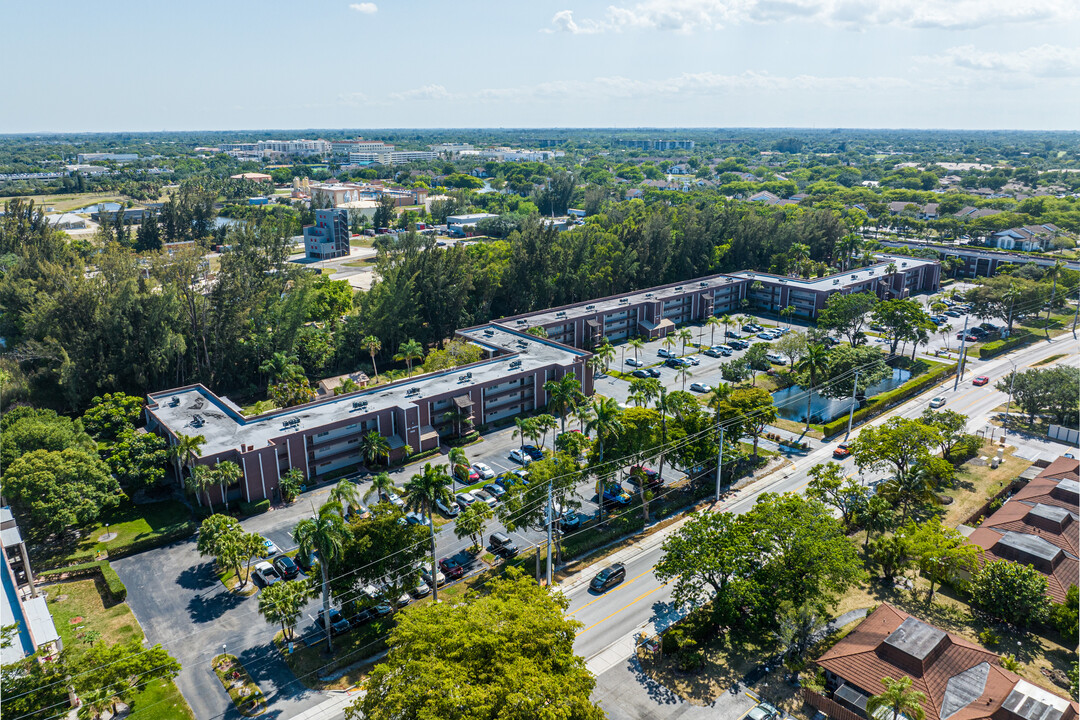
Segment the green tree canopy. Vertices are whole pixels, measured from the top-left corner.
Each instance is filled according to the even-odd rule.
[[[850,294],[836,293],[830,295],[818,317],[818,327],[837,332],[846,337],[852,346],[859,344],[863,335],[863,329],[866,325],[871,313],[879,301],[873,293],[863,292]]]
[[[6,467],[0,483],[3,495],[12,501],[16,508],[35,525],[57,533],[70,528],[84,527],[95,521],[104,510],[118,505],[124,496],[117,481],[109,472],[108,467],[95,452],[77,447],[57,451],[37,450],[24,454]]]
[[[1047,617],[1050,607],[1047,592],[1048,582],[1046,576],[1031,566],[1005,560],[993,560],[985,563],[972,579],[971,588],[973,603],[989,615],[1005,622],[1022,627],[1038,624]]]

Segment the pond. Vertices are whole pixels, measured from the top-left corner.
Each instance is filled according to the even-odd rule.
[[[804,422],[807,402],[805,390],[797,385],[785,389],[776,391],[772,395],[779,417],[789,420]],[[850,397],[837,399],[824,397],[815,392],[811,396],[811,414],[812,422],[819,423],[829,422],[849,412],[853,401]],[[892,371],[893,375],[866,389],[866,396],[870,397],[897,387],[907,381],[911,375],[910,371],[897,368]]]
[[[214,218],[214,227],[217,228],[234,226],[238,227],[244,224],[243,220],[219,216]]]

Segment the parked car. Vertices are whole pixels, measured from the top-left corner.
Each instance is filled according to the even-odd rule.
[[[778,720],[784,715],[779,709],[767,702],[762,702],[750,709],[744,717],[744,720]]]
[[[946,310],[943,314],[949,317],[958,318],[962,316],[962,313],[952,309]]]
[[[627,359],[625,364],[631,367],[643,367],[645,363],[635,358],[632,357]]]
[[[709,357],[716,358],[724,356],[724,353],[720,350],[718,346],[714,346],[705,350],[703,354]]]
[[[778,365],[786,365],[786,359],[782,355],[775,353],[767,353],[766,358],[770,363]]]
[[[740,350],[744,350],[749,347],[749,343],[747,341],[738,339],[730,342],[729,344],[734,348]]]
[[[331,608],[329,614],[329,622],[331,635],[339,635],[347,631],[351,628],[351,624],[337,608]],[[326,624],[324,617],[324,610],[320,609],[317,614],[317,625],[321,630],[325,630]]]
[[[415,598],[419,599],[431,594],[432,590],[428,584],[422,580],[418,580],[416,585],[409,590],[409,593]]]
[[[527,485],[528,483],[529,472],[523,468],[518,468],[511,471],[511,474],[517,478],[517,482],[519,482],[523,485]]]
[[[478,501],[486,504],[493,509],[498,503],[498,499],[482,489],[472,490],[471,492]]]
[[[433,585],[429,565],[425,564],[423,569],[421,570],[420,577],[429,587]],[[440,587],[445,584],[447,580],[446,577],[441,570],[436,570],[436,575],[435,580]]]
[[[760,339],[767,340],[772,340],[775,338],[771,332],[764,332],[764,331],[757,334],[756,337]]]
[[[647,368],[646,371],[649,377],[654,378],[660,378],[661,376],[659,369],[655,368]]]
[[[946,398],[942,396],[937,396],[932,399],[929,404],[930,408],[938,408],[943,407],[946,403]]]
[[[838,459],[846,459],[850,454],[849,444],[845,443],[840,443],[834,450],[832,454],[833,458]]]
[[[267,587],[281,581],[282,577],[278,573],[270,562],[266,561],[262,561],[257,563],[252,571],[252,577],[260,583],[262,587]]]
[[[415,511],[411,511],[405,515],[406,521],[410,524],[428,526],[430,522],[426,516],[419,512]]]
[[[264,557],[272,557],[281,553],[281,551],[273,541],[263,537],[262,539],[265,550],[263,556]]]
[[[506,493],[506,489],[497,482],[487,484],[483,488],[483,490],[497,499],[501,499]]]
[[[559,519],[560,526],[563,531],[568,531],[576,529],[582,524],[583,520],[582,516],[578,513],[572,510],[566,510]]]
[[[381,617],[384,617],[393,613],[393,608],[387,603],[381,602],[376,604],[363,607],[357,607],[356,611],[349,619],[352,625],[356,627],[365,624]]]
[[[459,466],[456,471],[456,473],[458,480],[465,484],[470,484],[479,482],[481,478],[478,472],[473,468],[465,466]]]
[[[627,481],[635,486],[638,482],[638,474],[644,474],[647,485],[651,490],[662,486],[662,482],[658,472],[654,469],[643,466],[632,466],[629,470]]]
[[[531,460],[535,461],[544,459],[544,453],[538,448],[532,445],[526,445],[522,448]]]
[[[651,373],[647,370],[643,369],[638,369],[632,372],[632,376],[638,378],[643,378],[643,379],[651,377]]]
[[[438,499],[435,504],[436,509],[445,516],[449,518],[457,517],[461,510],[455,502],[446,503],[442,499]]]
[[[463,577],[464,573],[464,569],[459,562],[452,558],[445,558],[439,561],[439,567],[448,580],[452,581]]]
[[[664,366],[675,369],[679,369],[687,365],[682,359],[676,358],[667,359],[664,363]]]
[[[530,457],[524,450],[515,448],[510,451],[509,455],[509,459],[520,464],[525,465],[529,464],[531,461]]]
[[[712,391],[711,386],[707,384],[698,382],[695,382],[690,385],[690,390],[695,392],[704,393],[708,393]]]
[[[663,358],[674,358],[677,356],[673,352],[665,348],[660,348],[657,352],[657,356]]]
[[[304,573],[310,574],[315,562],[319,560],[318,551],[314,551],[309,554],[302,553],[298,553],[295,558],[295,561]]]
[[[602,501],[607,505],[629,505],[631,502],[631,497],[619,483],[609,483],[605,488],[602,497]]]
[[[590,588],[594,591],[598,592],[602,592],[616,585],[625,579],[625,567],[621,564],[617,563],[601,570],[593,579],[590,584]]]
[[[741,329],[745,332],[756,333],[764,331],[764,327],[756,323],[752,323],[743,325]]]
[[[683,358],[684,363],[687,363],[692,366],[699,366],[701,361],[697,356],[691,355]]]
[[[293,559],[285,555],[281,555],[273,560],[273,564],[274,568],[283,579],[288,580],[294,579],[299,575],[300,569]]]
[[[743,339],[743,335],[737,332],[733,331],[728,331],[725,333],[725,337],[730,339],[739,340]]]
[[[988,376],[982,375],[984,376],[978,376],[973,379],[972,384],[974,386],[983,386],[988,384],[989,380]]]
[[[381,491],[379,493],[380,499],[391,504],[392,505],[399,508],[403,508],[405,504],[403,499],[393,490]]]
[[[518,548],[511,538],[506,534],[502,532],[494,532],[489,536],[489,541],[492,552],[499,557],[508,558],[515,556],[518,552]]]
[[[485,463],[473,463],[473,469],[482,479],[487,480],[494,478],[495,474],[493,470]]]
[[[478,501],[478,498],[470,492],[461,492],[456,495],[455,499],[460,508],[464,510]]]

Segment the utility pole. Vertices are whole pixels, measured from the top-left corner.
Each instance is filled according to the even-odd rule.
[[[1004,427],[1003,442],[1007,437],[1008,433],[1009,415],[1013,393],[1013,384],[1016,373],[1016,366],[1014,361],[1012,373],[1010,374],[1009,393],[1008,403],[1006,409],[1003,427]]]
[[[554,520],[552,498],[552,481],[549,481],[548,492],[548,512],[547,535],[547,560],[546,575],[547,585],[550,590],[552,584],[552,576],[553,572],[552,563],[552,528]]]
[[[857,403],[857,398],[856,400],[859,374],[859,370],[856,368],[853,388],[852,401],[849,414],[849,420],[845,436],[845,440],[847,440],[851,432],[853,420],[853,416]]]
[[[1078,295],[1077,304],[1077,309],[1074,315],[1074,322],[1072,330],[1073,335],[1075,340],[1077,337],[1077,321],[1080,320],[1080,295]]]
[[[966,356],[966,345],[967,331],[970,315],[965,315],[965,320],[963,329],[961,334],[962,338],[959,353],[960,353],[956,378],[954,384],[954,391],[958,390],[958,385],[962,377]]]
[[[718,462],[716,474],[716,501],[718,502],[720,498],[721,480],[721,476],[723,456],[724,429],[721,425],[720,430],[718,456]]]

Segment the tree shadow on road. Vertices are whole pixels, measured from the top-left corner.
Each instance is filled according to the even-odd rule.
[[[667,687],[653,678],[645,672],[637,655],[636,654],[628,658],[626,669],[631,673],[650,699],[659,705],[672,705],[680,703],[681,699]]]
[[[188,604],[188,612],[193,623],[202,624],[216,620],[229,610],[238,606],[246,598],[229,592],[221,592],[217,593],[206,593],[193,597]]]
[[[186,589],[198,591],[203,590],[207,590],[218,584],[219,580],[213,568],[213,564],[208,562],[197,565],[192,565],[181,572],[177,579],[177,584]]]
[[[258,684],[268,701],[268,711],[273,709],[276,700],[298,701],[311,697],[319,697],[320,693],[307,687],[294,676],[272,641],[246,649],[240,654],[240,658],[254,681]],[[278,708],[279,713],[286,711],[295,713],[296,708]]]

